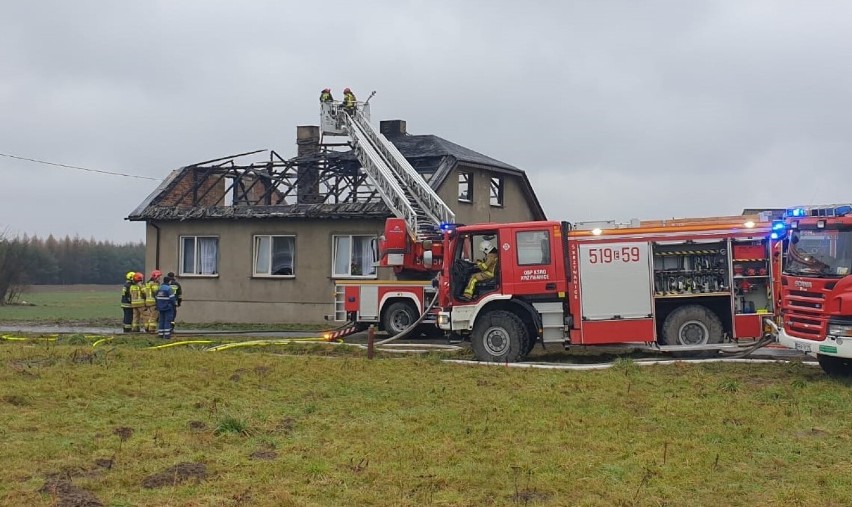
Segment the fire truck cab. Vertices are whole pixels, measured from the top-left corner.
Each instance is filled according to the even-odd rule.
[[[797,206],[786,210],[784,220],[775,225],[772,234],[784,246],[773,255],[781,256],[782,273],[780,279],[781,326],[777,333],[778,341],[787,347],[815,355],[826,373],[841,376],[852,376],[852,205]]]
[[[629,344],[673,351],[711,351],[730,346],[738,339],[756,339],[764,334],[763,318],[774,315],[769,253],[771,225],[766,216],[633,222],[629,224],[574,224],[551,221],[459,226],[446,235],[443,268],[438,280],[438,326],[445,331],[470,338],[478,360],[510,362],[524,358],[538,342],[568,346]],[[479,247],[485,240],[497,248],[498,262],[493,279],[476,282],[472,298],[465,298],[463,292],[477,269],[475,262],[482,254]]]

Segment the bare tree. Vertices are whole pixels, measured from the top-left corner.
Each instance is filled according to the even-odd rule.
[[[0,233],[0,306],[11,303],[20,296],[24,287],[27,243],[17,238],[10,239],[5,232]]]

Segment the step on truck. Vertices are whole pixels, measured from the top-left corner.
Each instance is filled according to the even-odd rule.
[[[780,325],[777,329],[777,337],[780,344],[815,356],[826,374],[852,377],[852,204],[841,205],[801,206],[787,209],[783,220],[776,222],[772,233],[779,246],[773,254],[782,267],[777,286],[780,300]]]
[[[445,234],[443,267],[438,282],[438,327],[451,334],[469,339],[479,361],[512,362],[525,358],[537,343],[565,346],[632,345],[661,351],[713,353],[764,337],[764,319],[774,317],[773,277],[770,255],[771,223],[765,215],[714,218],[591,224],[574,224],[553,221],[457,226]],[[493,279],[477,283],[472,298],[463,294],[484,241],[496,246],[499,262]]]

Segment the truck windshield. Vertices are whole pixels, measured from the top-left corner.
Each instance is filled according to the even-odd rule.
[[[805,229],[792,231],[789,241],[784,269],[785,274],[804,276],[846,276],[852,272],[852,229],[848,228],[836,229],[827,228],[823,229]]]

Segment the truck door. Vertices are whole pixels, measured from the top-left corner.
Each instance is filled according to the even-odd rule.
[[[505,262],[504,293],[515,295],[546,295],[555,297],[566,291],[567,285],[561,253],[561,229],[549,224],[533,227],[517,228],[506,231],[501,244],[502,254],[501,259]]]

